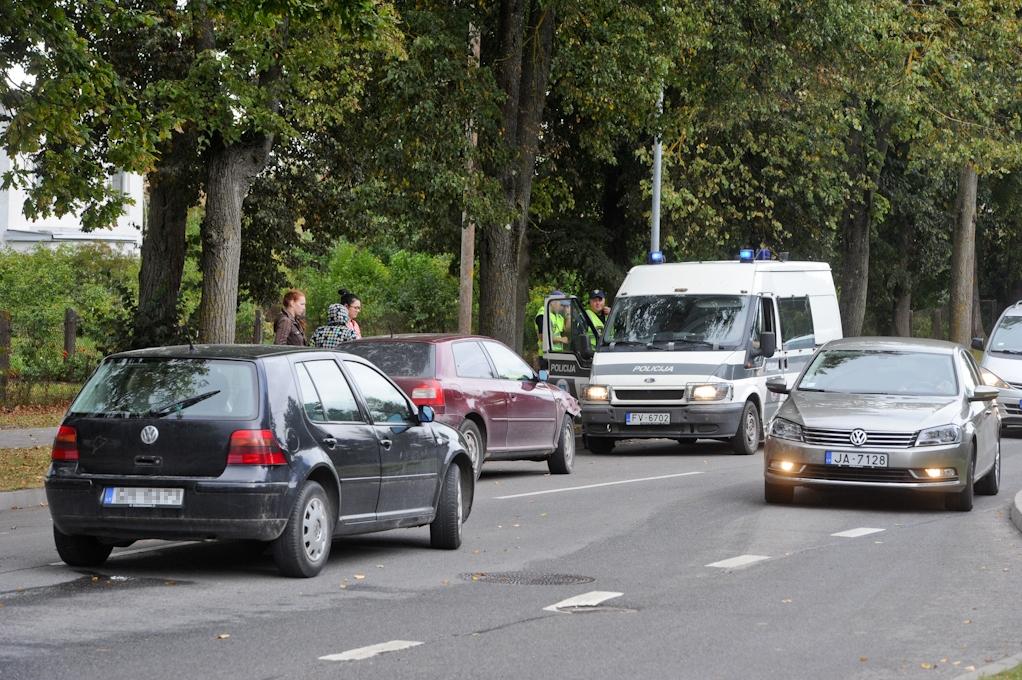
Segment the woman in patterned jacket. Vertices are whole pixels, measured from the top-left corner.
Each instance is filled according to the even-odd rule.
[[[312,342],[315,347],[336,348],[346,342],[350,342],[356,340],[356,333],[348,326],[349,320],[347,308],[343,304],[335,303],[328,306],[328,324],[318,327],[312,335]]]

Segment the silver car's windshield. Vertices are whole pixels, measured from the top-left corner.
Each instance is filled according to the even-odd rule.
[[[628,297],[616,299],[598,351],[643,351],[648,350],[685,351],[736,350],[745,343],[748,316],[753,308],[751,296],[733,295],[658,295]]]
[[[988,351],[1016,354],[1022,354],[1022,316],[1004,316],[992,335],[988,345]]]
[[[952,355],[904,351],[842,349],[820,351],[796,387],[799,391],[856,394],[878,394],[912,396],[953,396],[958,394],[958,385]]]

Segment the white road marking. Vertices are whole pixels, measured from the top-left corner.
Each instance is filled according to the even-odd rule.
[[[725,569],[732,568],[739,568],[747,566],[760,561],[770,559],[769,556],[747,554],[705,565],[705,566]]]
[[[831,536],[838,537],[855,538],[881,532],[885,531],[885,529],[875,528],[868,528],[864,527],[862,528],[858,528],[831,534]]]
[[[177,542],[168,542],[160,545],[117,551],[110,554],[110,559],[116,558],[122,556],[127,556],[157,551],[180,546],[199,543],[201,541],[179,541]],[[66,566],[62,560],[56,562],[48,563],[48,566]]]
[[[354,661],[367,659],[384,653],[398,651],[418,646],[423,644],[423,642],[415,641],[393,640],[392,641],[346,651],[342,653],[335,654],[319,657],[319,660],[328,661]]]
[[[594,607],[606,601],[623,595],[624,593],[603,591],[594,591],[570,598],[544,608],[544,611],[552,611],[556,612],[564,609],[578,607]]]
[[[674,478],[702,474],[701,471],[690,472],[624,480],[580,486],[553,489],[494,497],[495,500],[511,499],[532,496],[563,492],[589,489],[608,486]]]

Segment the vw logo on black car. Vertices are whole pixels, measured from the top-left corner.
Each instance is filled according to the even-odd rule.
[[[858,428],[851,431],[849,438],[850,441],[854,446],[859,447],[865,444],[868,438],[867,433],[862,429]]]
[[[142,442],[148,445],[154,444],[159,436],[159,431],[155,426],[149,425],[142,429],[140,436]]]

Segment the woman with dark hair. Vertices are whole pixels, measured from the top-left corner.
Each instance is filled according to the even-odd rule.
[[[275,337],[274,344],[281,345],[306,346],[305,319],[306,298],[304,293],[297,289],[290,289],[283,297],[281,312],[274,324]]]
[[[341,288],[338,292],[340,296],[340,303],[345,306],[348,312],[348,327],[355,332],[356,339],[362,339],[362,334],[356,319],[362,308],[362,303],[359,297],[347,289]]]

